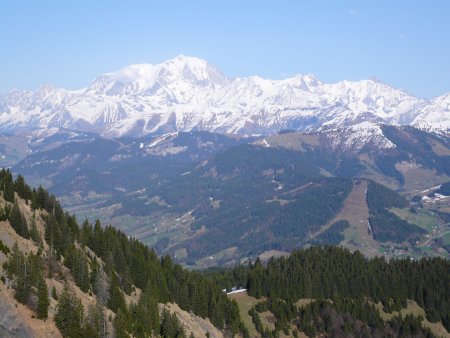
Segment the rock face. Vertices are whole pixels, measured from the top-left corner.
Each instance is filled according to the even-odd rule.
[[[31,338],[35,337],[32,330],[28,327],[24,323],[17,309],[14,305],[17,302],[10,302],[8,297],[6,297],[6,291],[3,284],[0,284],[0,337],[10,337]]]
[[[227,78],[219,69],[198,58],[180,56],[157,65],[143,64],[129,66],[116,72],[99,76],[87,88],[71,91],[45,86],[36,91],[12,91],[0,99],[0,124],[3,131],[31,130],[54,127],[97,132],[105,136],[140,136],[148,134],[162,134],[167,132],[201,130],[224,133],[265,134],[287,129],[312,131],[349,126],[364,122],[415,125],[434,130],[449,131],[449,94],[429,101],[415,97],[376,80],[364,80],[355,82],[343,81],[332,84],[323,83],[311,75],[299,75],[282,80],[264,79],[256,76],[245,78]]]

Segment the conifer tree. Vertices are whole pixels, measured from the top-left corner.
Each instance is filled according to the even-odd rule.
[[[161,337],[168,338],[179,338],[186,337],[184,329],[175,314],[170,313],[170,311],[166,309],[162,310],[161,318],[160,333]]]
[[[38,208],[47,210],[48,208],[48,204],[49,196],[47,191],[41,186],[38,187],[36,199]]]
[[[28,239],[30,237],[29,232],[28,225],[25,217],[22,211],[21,214],[21,224],[20,235],[23,237]]]
[[[129,338],[130,336],[127,331],[128,330],[128,326],[127,319],[124,313],[121,309],[119,309],[114,320],[114,329],[115,337],[118,338]]]
[[[15,292],[14,296],[17,301],[24,304],[27,303],[30,295],[31,283],[31,269],[29,261],[19,249],[17,242],[14,243],[11,254],[9,260],[5,263],[4,267],[8,277],[14,280]]]
[[[14,203],[15,197],[14,192],[14,188],[12,175],[9,170],[2,169],[0,176],[1,180],[0,185],[1,190],[3,190],[3,195],[4,199],[8,202]]]
[[[37,290],[37,318],[46,320],[48,316],[48,308],[50,304],[46,282],[45,281],[41,273],[39,280]]]
[[[30,285],[31,285],[37,288],[43,271],[43,265],[42,258],[39,254],[39,249],[37,254],[29,253],[27,260],[27,264],[29,277]]]
[[[28,227],[25,218],[22,213],[18,204],[17,201],[15,201],[9,215],[9,219],[11,226],[15,229],[16,233],[25,238],[29,237],[28,231]]]
[[[16,276],[16,282],[15,299],[21,303],[25,304],[28,300],[30,295],[30,287],[31,287],[29,270],[28,263],[26,259],[23,260],[23,265],[21,265]]]
[[[135,322],[140,323],[141,329],[146,335],[157,334],[159,330],[159,313],[158,304],[156,299],[153,294],[152,289],[146,288],[142,294],[136,307],[135,312]]]
[[[16,241],[13,246],[11,251],[11,255],[9,259],[5,264],[4,266],[5,270],[10,278],[13,278],[18,272],[22,265],[25,258],[23,254],[19,249],[18,244]]]
[[[108,303],[108,307],[112,310],[117,313],[120,308],[124,313],[126,310],[126,304],[124,296],[122,291],[120,287],[116,276],[113,274],[111,279],[110,294],[109,300]]]
[[[18,176],[14,183],[14,189],[17,193],[20,198],[24,199],[28,205],[28,201],[31,197],[31,191],[30,187],[26,184],[24,179],[23,176],[19,175]]]
[[[34,212],[31,218],[30,229],[29,233],[30,237],[36,244],[40,244],[41,242],[41,240],[35,219],[35,214]]]
[[[80,288],[84,292],[88,292],[90,284],[90,279],[87,259],[85,254],[82,250],[78,249],[72,244],[67,251],[67,258],[64,264],[70,268],[74,277],[76,283]]]
[[[57,306],[57,311],[55,315],[55,322],[61,333],[65,337],[83,337],[83,307],[80,300],[70,293],[68,286],[66,285],[64,289],[59,298]]]

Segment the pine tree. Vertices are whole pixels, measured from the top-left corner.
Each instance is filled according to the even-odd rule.
[[[155,334],[159,331],[159,313],[158,304],[156,299],[151,289],[147,287],[142,294],[136,307],[135,312],[135,321],[140,324],[141,329],[146,335],[150,336],[152,333]]]
[[[166,338],[171,338],[186,337],[186,335],[183,327],[175,314],[170,313],[170,311],[166,309],[162,310],[161,318],[160,333],[161,337]]]
[[[14,203],[15,197],[14,192],[14,188],[12,175],[9,170],[9,169],[5,170],[3,169],[0,176],[1,176],[1,185],[0,187],[2,191],[3,189],[3,195],[4,199],[8,202]]]
[[[27,238],[28,239],[30,237],[29,233],[28,226],[26,219],[23,213],[21,211],[21,226],[20,233],[19,233],[23,238]]]
[[[10,278],[14,278],[14,277],[18,272],[22,265],[25,258],[23,254],[20,250],[16,241],[13,246],[11,251],[11,255],[9,259],[5,264],[4,267],[7,274]]]
[[[35,219],[35,215],[34,212],[31,218],[30,230],[29,234],[31,239],[37,244],[41,244],[41,240]]]
[[[23,176],[19,175],[18,176],[14,183],[14,189],[17,193],[20,198],[24,199],[28,205],[28,201],[31,197],[31,191],[30,187],[26,184],[24,179]]]
[[[128,329],[128,321],[124,313],[121,309],[119,309],[114,320],[114,324],[115,336],[117,338],[129,338],[130,336],[127,331]]]
[[[24,217],[21,211],[17,202],[18,201],[15,201],[9,215],[9,219],[11,226],[15,229],[16,233],[25,238],[28,238],[28,229],[25,218]]]
[[[49,206],[48,204],[49,198],[48,192],[41,186],[40,185],[37,191],[36,202],[38,208],[47,210]]]
[[[112,310],[117,313],[120,308],[124,313],[126,310],[126,304],[124,296],[122,291],[120,287],[116,276],[113,274],[112,279],[111,277],[110,295],[108,303],[108,307]]]
[[[12,249],[11,255],[9,259],[5,264],[4,267],[8,277],[14,280],[15,294],[14,296],[17,301],[24,304],[27,303],[30,295],[31,283],[31,270],[30,266],[29,261],[19,249],[16,241]]]
[[[24,259],[23,263],[20,267],[16,276],[16,282],[15,299],[19,302],[24,304],[27,303],[30,295],[30,279],[28,263],[26,259]]]
[[[37,193],[34,187],[31,193],[31,210],[34,211],[39,208],[37,197]]]
[[[70,292],[67,285],[64,288],[64,289],[59,298],[57,306],[57,311],[55,315],[55,321],[56,325],[64,337],[83,337],[83,307],[80,300],[78,299],[72,294]]]
[[[48,308],[50,304],[47,287],[46,283],[44,279],[41,274],[41,276],[38,283],[37,292],[37,299],[38,297],[37,306],[37,318],[46,320],[48,316]]]
[[[43,264],[42,257],[37,254],[33,254],[32,252],[28,255],[27,262],[28,272],[30,285],[35,287],[37,288],[41,278],[43,271]]]

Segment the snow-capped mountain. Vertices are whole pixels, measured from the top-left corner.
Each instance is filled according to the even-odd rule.
[[[420,127],[424,129],[438,131],[447,131],[447,133],[450,133],[450,92],[434,99],[427,105],[421,109],[412,122],[413,125]]]
[[[179,56],[158,65],[143,64],[132,65],[116,72],[99,76],[87,88],[71,91],[45,86],[36,91],[12,91],[0,99],[0,129],[4,131],[31,130],[42,128],[58,127],[86,131],[93,131],[108,136],[130,135],[135,136],[176,131],[204,130],[224,133],[265,134],[285,129],[308,130],[326,130],[349,126],[360,125],[364,122],[416,125],[428,129],[448,131],[450,127],[449,109],[450,95],[439,97],[430,102],[413,96],[376,80],[366,80],[354,82],[344,81],[332,84],[323,83],[311,75],[300,75],[282,80],[266,79],[255,77],[228,79],[220,70],[203,60],[193,57]]]

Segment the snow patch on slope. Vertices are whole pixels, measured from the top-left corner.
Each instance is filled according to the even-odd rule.
[[[380,149],[391,149],[397,146],[384,136],[381,126],[370,122],[363,122],[356,125],[351,126],[347,128],[339,128],[326,131],[327,137],[332,140],[332,145],[334,149],[339,149],[355,151],[359,151],[366,147]]]

